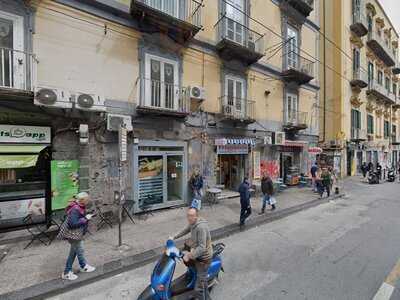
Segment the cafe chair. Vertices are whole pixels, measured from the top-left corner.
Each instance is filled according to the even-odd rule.
[[[51,244],[52,240],[51,235],[49,231],[49,226],[46,224],[41,224],[35,223],[31,214],[28,214],[23,220],[24,226],[25,224],[26,229],[31,235],[31,239],[29,243],[23,248],[26,249],[33,244],[34,241],[38,241],[42,243],[43,245],[48,246]]]
[[[111,228],[113,228],[112,221],[113,223],[113,214],[112,210],[107,210],[107,207],[111,205],[107,204],[102,204],[100,205],[96,204],[95,206],[95,210],[96,218],[99,220],[97,224],[97,231],[99,230],[106,225]]]

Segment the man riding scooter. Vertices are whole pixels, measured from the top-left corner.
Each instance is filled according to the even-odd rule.
[[[187,214],[188,226],[172,238],[177,239],[191,233],[191,239],[190,252],[184,252],[183,260],[187,263],[189,262],[193,262],[197,272],[197,279],[195,287],[196,300],[203,300],[210,299],[208,291],[208,278],[207,280],[208,271],[213,255],[211,237],[207,221],[199,217],[198,210],[194,208],[188,208]]]

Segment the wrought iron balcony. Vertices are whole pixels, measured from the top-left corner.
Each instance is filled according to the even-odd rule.
[[[173,34],[177,34],[180,39],[184,42],[193,37],[202,29],[202,17],[201,13],[203,5],[202,0],[182,0],[178,1],[174,0],[170,1],[162,0],[132,0],[131,5],[131,13],[138,18],[158,27],[164,31],[167,30]]]
[[[310,14],[314,9],[314,0],[281,0],[280,8],[287,14],[295,18],[298,22],[303,23],[304,23],[305,20]]]
[[[352,127],[351,130],[351,141],[356,142],[366,141],[367,139],[367,133],[365,129],[358,128],[354,127]]]
[[[10,94],[19,95],[28,95],[33,91],[34,83],[36,76],[36,68],[38,60],[34,54],[29,53],[13,49],[5,48],[0,47],[0,95],[3,93],[10,95]]]
[[[353,20],[351,25],[350,26],[351,31],[360,37],[365,36],[368,32],[368,25],[366,16],[361,11],[357,11],[353,13]]]
[[[375,54],[377,56],[389,67],[395,66],[395,58],[389,42],[389,46],[386,42],[382,37],[383,33],[379,34],[376,29],[374,29],[368,33],[367,45]]]
[[[283,122],[283,126],[284,130],[291,131],[303,130],[307,128],[308,128],[308,113],[294,110],[287,110],[287,109],[283,111],[284,118]]]
[[[291,51],[284,56],[284,66],[282,74],[283,79],[287,82],[295,82],[300,85],[308,83],[314,78],[314,62],[308,59],[301,56],[297,53],[295,51]]]
[[[360,88],[364,88],[368,86],[368,76],[367,72],[359,67],[358,69],[353,70],[353,74],[352,79],[350,82],[351,86]]]
[[[244,62],[248,65],[255,63],[265,55],[264,41],[264,37],[263,35],[236,21],[226,16],[222,16],[215,25],[217,36],[217,49],[221,57],[226,60],[236,59]]]
[[[139,102],[136,111],[141,114],[145,114],[169,116],[184,118],[190,113],[190,90],[179,86],[161,81],[144,78],[139,79]]]
[[[368,85],[368,87],[367,94],[375,96],[376,98],[385,102],[392,105],[396,103],[397,99],[396,95],[389,90],[387,90],[384,86],[380,84],[376,81],[370,81]]]
[[[255,102],[250,100],[233,97],[225,95],[225,96],[220,97],[221,115],[223,115],[226,119],[234,121],[238,121],[240,122],[249,124],[255,122],[254,108]]]

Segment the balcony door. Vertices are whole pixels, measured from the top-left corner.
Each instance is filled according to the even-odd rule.
[[[362,8],[361,0],[353,0],[353,14],[354,20],[352,21],[357,22],[361,17],[361,6]]]
[[[286,122],[296,124],[298,123],[298,96],[295,94],[288,93],[286,97],[286,109],[285,114]]]
[[[237,118],[244,118],[246,109],[245,92],[245,81],[243,78],[231,76],[227,76],[225,80],[226,110],[225,112]]]
[[[178,18],[178,0],[145,0],[146,3],[153,8],[175,17]]]
[[[288,68],[297,69],[298,67],[298,62],[299,58],[298,53],[298,31],[292,26],[288,25],[287,30],[287,66]]]
[[[145,71],[145,85],[144,106],[172,110],[178,110],[179,95],[178,74],[178,63],[175,61],[159,57],[152,55],[146,54]]]
[[[0,86],[5,87],[21,89],[25,89],[25,82],[24,71],[27,66],[27,61],[25,61],[23,37],[23,18],[19,16],[0,11]]]
[[[244,15],[245,7],[245,0],[226,0],[226,15],[227,19],[226,30],[226,37],[231,40],[239,44],[244,45],[245,43],[245,13]]]

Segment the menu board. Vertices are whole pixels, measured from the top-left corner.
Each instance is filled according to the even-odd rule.
[[[52,160],[51,163],[51,178],[52,210],[56,210],[63,209],[67,206],[69,201],[79,192],[79,160],[72,160],[64,161]]]

